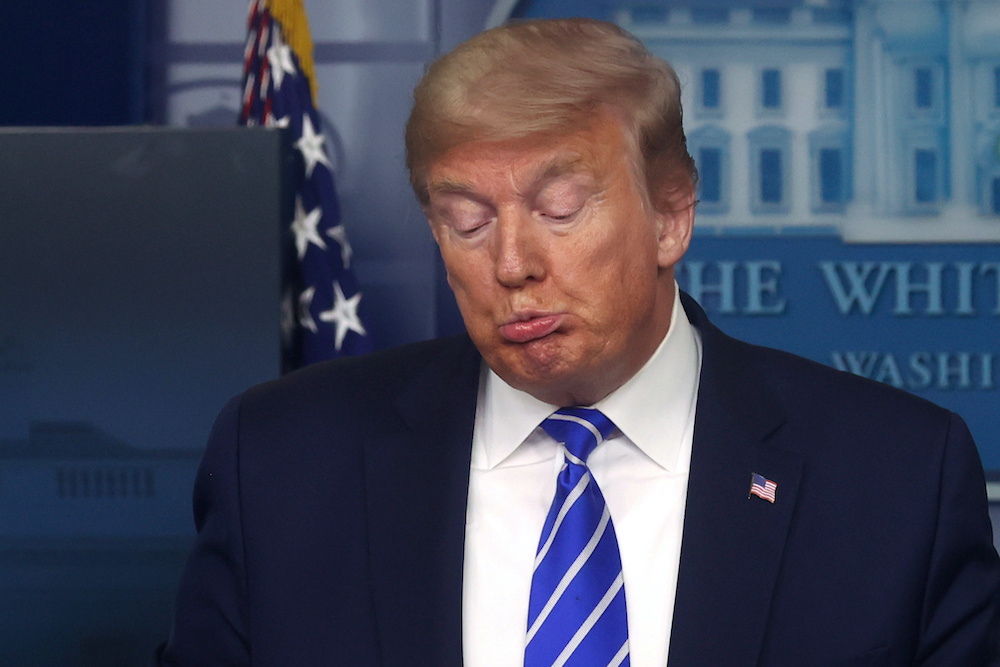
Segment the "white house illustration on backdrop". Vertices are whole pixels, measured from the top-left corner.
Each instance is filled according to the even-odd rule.
[[[702,228],[795,233],[836,230],[848,241],[1000,241],[1000,0],[821,0],[772,3],[740,1],[669,2],[620,4],[615,14],[617,22],[674,65],[684,85],[685,128],[700,174],[699,212]]]

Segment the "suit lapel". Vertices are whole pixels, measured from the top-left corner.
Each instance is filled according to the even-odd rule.
[[[478,385],[480,357],[466,336],[449,343],[419,371],[395,399],[396,417],[376,426],[375,436],[365,444],[365,459],[371,574],[382,657],[384,665],[462,665],[461,613],[465,523],[472,437]]]
[[[797,493],[802,465],[801,457],[779,448],[784,436],[782,412],[740,343],[728,338],[712,326],[698,306],[685,297],[685,310],[703,338],[703,363],[699,393],[669,659],[671,667],[712,664],[735,666],[757,664],[767,625],[768,613]],[[757,473],[777,484],[775,503],[749,495],[752,473]]]

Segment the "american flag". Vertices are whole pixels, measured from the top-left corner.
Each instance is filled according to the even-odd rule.
[[[284,225],[282,240],[282,372],[286,372],[323,359],[371,352],[373,344],[360,317],[361,293],[351,269],[352,250],[340,219],[331,163],[324,144],[325,139],[315,103],[312,46],[302,0],[251,0],[243,77],[243,103],[239,123],[249,126],[259,125],[288,128],[294,150],[295,163],[292,184],[295,193],[294,210]]]
[[[775,500],[776,483],[756,473],[752,473],[752,480],[749,495],[755,495],[768,501],[774,504]]]

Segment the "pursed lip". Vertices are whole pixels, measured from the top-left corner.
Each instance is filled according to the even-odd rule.
[[[515,343],[524,343],[544,337],[556,331],[563,323],[565,315],[557,313],[523,312],[517,314],[499,327],[500,334],[505,340]]]

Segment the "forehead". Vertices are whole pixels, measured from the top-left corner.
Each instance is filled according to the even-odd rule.
[[[519,190],[542,185],[563,175],[588,174],[599,180],[610,175],[626,162],[628,146],[620,124],[612,118],[602,114],[577,131],[559,135],[534,135],[516,139],[496,141],[472,141],[457,145],[429,165],[427,187],[429,194],[472,191],[494,182],[513,186]]]

